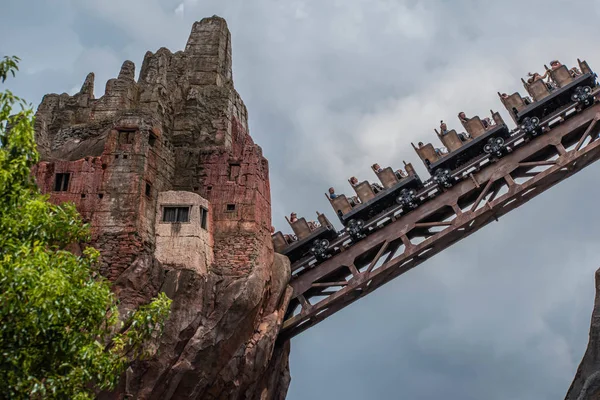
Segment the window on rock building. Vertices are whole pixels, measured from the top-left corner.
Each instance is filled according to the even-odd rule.
[[[69,182],[70,178],[70,173],[57,173],[55,177],[55,180],[54,191],[67,191],[68,189]]]
[[[207,229],[208,211],[208,210],[202,207],[200,208],[201,218],[201,228],[205,230]]]
[[[119,144],[132,144],[134,143],[135,135],[136,131],[134,130],[119,130],[118,133],[118,138]]]
[[[163,209],[163,222],[171,223],[180,222],[189,222],[190,210],[191,206],[179,206],[175,207],[171,206],[164,206]]]
[[[151,132],[149,132],[149,137],[148,142],[151,147],[154,147],[157,138],[156,135]]]
[[[236,181],[240,173],[241,167],[242,166],[238,163],[230,163],[229,166],[229,174],[228,180],[231,181]]]

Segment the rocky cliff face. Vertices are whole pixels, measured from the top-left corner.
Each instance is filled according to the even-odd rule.
[[[573,382],[567,393],[565,400],[593,400],[600,399],[600,269],[595,273],[596,294],[593,312],[592,313],[588,347],[580,364]]]
[[[277,256],[271,264],[255,264],[250,272],[241,276],[228,276],[223,269],[217,268],[205,278],[190,270],[175,271],[166,269],[150,257],[140,257],[115,281],[115,290],[127,308],[132,308],[147,301],[160,290],[165,291],[173,301],[172,312],[164,333],[156,345],[156,353],[153,358],[133,365],[116,393],[102,395],[102,399],[123,399],[126,393],[138,399],[252,399],[269,400],[284,399],[290,381],[288,365],[289,344],[275,347],[275,342],[290,294],[286,287],[290,269],[286,259]]]
[[[273,252],[270,236],[270,193],[267,161],[248,133],[247,111],[232,82],[230,35],[224,20],[214,16],[195,23],[184,51],[173,53],[164,48],[146,55],[137,81],[133,62],[125,61],[117,78],[108,81],[103,97],[94,97],[94,74],[89,74],[78,94],[45,95],[36,115],[36,138],[43,161],[33,170],[41,190],[51,194],[51,202],[74,201],[83,218],[92,226],[92,243],[102,254],[101,272],[112,281],[122,314],[146,303],[161,290],[174,300],[164,335],[152,344],[153,356],[130,367],[115,393],[102,393],[100,399],[284,399],[289,385],[288,344],[275,344],[291,294],[289,261]]]

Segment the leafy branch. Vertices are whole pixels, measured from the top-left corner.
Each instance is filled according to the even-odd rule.
[[[97,273],[98,251],[88,246],[79,257],[65,250],[69,244],[90,242],[89,226],[83,223],[73,204],[53,205],[40,193],[31,176],[31,169],[39,160],[34,137],[34,118],[32,109],[20,98],[5,90],[0,92],[0,349],[0,397],[15,399],[92,399],[99,390],[110,390],[116,386],[121,375],[132,360],[149,355],[147,342],[161,335],[172,301],[163,293],[125,318],[120,329],[116,298],[110,289],[110,283]],[[4,82],[18,71],[18,57],[5,57],[0,62],[0,81]]]

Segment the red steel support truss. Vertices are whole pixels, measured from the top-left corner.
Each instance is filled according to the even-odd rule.
[[[279,339],[289,339],[319,322],[474,232],[501,216],[521,205],[600,158],[600,140],[596,140],[600,131],[600,103],[565,120],[565,113],[561,113],[555,126],[544,134],[523,145],[490,166],[472,174],[470,179],[465,179],[408,214],[399,218],[328,260],[312,268],[307,268],[293,275],[291,282],[293,289],[292,300]]]

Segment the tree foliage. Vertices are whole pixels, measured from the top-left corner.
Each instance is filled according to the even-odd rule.
[[[4,89],[0,94],[0,397],[19,399],[91,399],[97,391],[114,388],[132,358],[144,356],[144,342],[161,331],[169,312],[170,300],[163,294],[119,323],[116,297],[111,292],[109,283],[97,273],[96,264],[100,253],[88,246],[80,257],[65,249],[72,243],[86,243],[89,239],[89,227],[83,224],[73,204],[53,205],[38,190],[31,176],[31,168],[39,159],[34,140],[33,113],[23,100]],[[0,63],[0,81],[3,82],[17,71],[19,58],[6,56]]]

